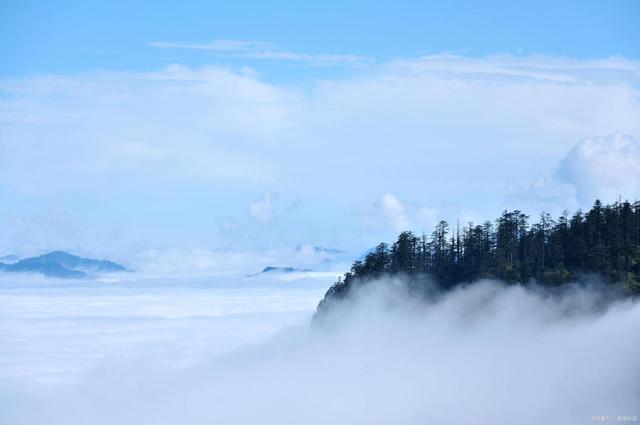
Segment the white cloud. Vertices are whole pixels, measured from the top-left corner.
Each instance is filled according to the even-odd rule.
[[[535,55],[526,57],[507,55],[492,55],[481,58],[470,58],[462,56],[446,54],[442,55],[429,55],[418,58],[392,60],[384,65],[390,72],[415,77],[431,77],[447,79],[456,79],[468,77],[477,82],[487,81],[520,83],[527,82],[554,82],[559,84],[629,82],[638,83],[640,79],[640,64],[636,61],[618,57],[590,59],[586,60]]]
[[[583,203],[591,203],[598,198],[605,202],[612,202],[620,196],[632,200],[640,199],[640,142],[629,135],[619,132],[607,136],[582,140],[574,147],[560,163],[557,174],[562,181],[573,184],[576,188],[579,200]]]
[[[505,287],[494,282],[479,282],[424,304],[406,295],[397,281],[369,285],[322,327],[289,327],[306,323],[328,280],[284,282],[242,280],[171,282],[149,280],[107,285],[97,282],[89,289],[57,284],[43,292],[39,285],[25,285],[0,293],[4,323],[2,359],[0,394],[0,422],[18,425],[37,424],[212,424],[392,424],[396,425],[482,423],[506,422],[527,425],[549,423],[588,424],[595,415],[637,415],[640,335],[637,331],[640,305],[630,300],[604,304],[596,291],[576,289],[564,295],[548,296],[517,286]]]
[[[284,234],[295,217],[300,231],[289,244],[311,242],[318,235],[341,246],[358,243],[359,230],[353,230],[349,210],[357,200],[374,200],[385,190],[396,193],[403,204],[381,206],[371,230],[395,230],[407,224],[429,228],[439,210],[467,211],[480,219],[492,217],[503,208],[505,183],[514,180],[529,182],[556,164],[578,140],[619,130],[640,139],[639,62],[620,58],[581,60],[563,58],[492,56],[471,59],[452,55],[380,61],[367,68],[352,69],[347,77],[330,76],[303,82],[270,83],[254,69],[211,66],[196,68],[175,65],[153,72],[116,71],[0,79],[0,88],[7,94],[0,99],[0,185],[10,206],[29,196],[44,211],[53,197],[61,200],[61,206],[75,213],[75,204],[91,205],[87,194],[101,193],[114,201],[113,208],[126,209],[136,195],[144,198],[167,191],[180,194],[181,213],[167,227],[184,236],[197,225],[213,235],[218,230],[210,228],[227,217],[238,218],[247,215],[247,197],[264,187],[304,202],[282,224],[278,234]],[[142,231],[149,225],[148,211],[131,210],[126,223]],[[125,221],[95,210],[91,221],[119,228]],[[233,50],[262,48],[224,42],[215,48]],[[156,209],[171,210],[176,198],[157,199]],[[257,235],[271,244],[283,243],[274,233]],[[153,245],[157,229],[166,223],[153,223],[156,227],[145,231]],[[220,208],[204,203],[216,192]],[[555,198],[570,197],[564,185]],[[205,245],[200,241],[185,241],[184,246]],[[196,217],[204,208],[212,212]],[[620,182],[610,178],[609,187]],[[457,217],[442,213],[449,221]],[[405,200],[417,203],[408,207]]]
[[[188,248],[146,248],[133,258],[138,272],[154,275],[190,277],[195,276],[203,276],[224,275],[242,273],[252,273],[277,262],[281,258],[276,251],[248,251],[214,250],[195,247]]]
[[[273,43],[245,40],[227,40],[219,39],[211,42],[202,44],[188,43],[177,43],[156,41],[147,43],[150,46],[160,48],[177,48],[203,50],[207,50],[227,52],[243,52],[269,49],[274,49],[275,47]]]
[[[272,43],[264,42],[240,40],[215,40],[208,43],[181,43],[157,41],[148,43],[151,47],[163,48],[186,49],[202,50],[211,52],[228,57],[235,58],[266,60],[302,62],[315,65],[361,65],[373,63],[373,59],[368,57],[356,55],[332,54],[320,54],[298,53],[284,50]]]
[[[287,325],[307,320],[332,278],[328,276],[305,276],[292,283],[280,281],[275,275],[250,278],[241,276],[209,277],[195,277],[191,274],[155,277],[147,273],[136,272],[121,275],[116,279],[89,279],[81,282],[47,278],[35,275],[0,274],[0,342],[3,347],[0,359],[0,423],[5,423],[9,394],[16,395],[27,387],[33,388],[40,384],[44,387],[61,389],[70,383],[80,383],[99,372],[105,363],[156,359],[167,368],[182,367],[204,358],[264,340]]]
[[[58,207],[51,207],[31,214],[9,214],[5,217],[0,216],[0,256],[7,254],[15,254],[22,258],[41,255],[47,252],[55,250],[63,250],[77,255],[94,258],[105,258],[135,268],[131,254],[137,250],[134,246],[136,242],[133,236],[110,226],[91,226],[66,209]]]
[[[419,205],[409,204],[401,200],[394,194],[390,192],[386,192],[379,197],[375,202],[369,203],[362,203],[356,206],[356,213],[360,220],[362,226],[369,231],[381,230],[386,231],[390,230],[396,233],[407,230],[427,231],[436,224],[440,216],[440,211],[436,208]]]
[[[299,245],[274,249],[251,250],[229,249],[208,249],[196,247],[154,247],[146,248],[135,254],[130,258],[132,268],[143,275],[180,277],[178,278],[212,276],[222,276],[238,274],[248,275],[256,273],[268,266],[285,267],[292,267],[300,269],[310,269],[316,272],[322,272],[328,270],[343,270],[348,268],[353,258],[351,254],[308,245]]]
[[[286,124],[292,103],[297,97],[294,91],[265,84],[250,72],[220,67],[204,67],[196,70],[174,64],[158,72],[99,72],[69,76],[61,75],[39,76],[2,80],[0,88],[11,94],[0,101],[0,148],[4,153],[0,158],[0,164],[3,168],[2,179],[24,192],[39,192],[99,182],[107,186],[121,179],[129,184],[137,180],[148,181],[169,180],[259,182],[271,181],[276,174],[271,164],[259,157],[264,146],[245,147],[248,141],[260,140],[266,145]]]
[[[632,135],[639,132],[638,63],[625,59],[578,60],[537,57],[516,58],[507,56],[472,59],[452,56],[433,56],[389,61],[345,79],[321,80],[309,94],[299,87],[268,84],[252,70],[207,66],[197,69],[174,65],[156,72],[98,72],[85,74],[38,76],[0,80],[0,87],[10,95],[0,100],[1,179],[24,191],[71,187],[90,181],[110,182],[124,174],[127,182],[163,179],[238,183],[278,183],[296,188],[296,195],[301,196],[303,186],[313,191],[330,190],[343,198],[355,188],[380,187],[384,178],[394,188],[400,185],[416,199],[431,195],[436,188],[463,198],[483,190],[495,193],[510,175],[540,170],[540,165],[560,156],[576,140],[592,134],[608,134],[616,127]],[[352,167],[353,157],[358,159],[358,169]],[[392,168],[394,173],[380,172]]]
[[[10,216],[6,223],[0,223],[0,227],[3,231],[3,240],[0,240],[0,248],[6,253],[17,254],[21,256],[36,255],[41,255],[45,249],[77,249],[83,233],[76,220],[68,211],[58,208],[51,208],[43,213],[31,215],[18,215]]]
[[[573,211],[581,207],[576,196],[576,188],[573,184],[562,181],[556,176],[550,173],[546,175],[541,174],[527,184],[523,184],[516,181],[512,181],[507,184],[505,196],[506,207],[512,209],[517,209],[531,214],[535,217],[537,213],[547,212],[557,216],[565,210]]]
[[[274,215],[274,208],[273,204],[274,200],[274,196],[271,192],[267,191],[260,198],[249,204],[248,210],[250,217],[258,223],[265,224],[269,222],[273,219]]]
[[[388,192],[383,194],[379,200],[377,206],[385,221],[389,222],[395,230],[399,231],[406,229],[411,225],[407,213],[406,205],[400,201],[394,194]]]
[[[581,140],[564,156],[553,171],[539,176],[526,186],[512,182],[508,185],[506,198],[509,206],[516,208],[528,207],[534,211],[547,211],[556,215],[566,209],[589,208],[597,198],[608,204],[620,198],[632,201],[640,199],[640,142],[628,134],[617,132],[604,137],[598,137]]]

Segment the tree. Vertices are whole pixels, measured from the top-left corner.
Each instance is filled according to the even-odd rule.
[[[540,285],[556,285],[579,279],[586,274],[596,273],[611,285],[617,285],[640,295],[640,202],[619,201],[611,205],[603,205],[598,199],[587,213],[577,210],[570,218],[566,210],[555,222],[548,213],[543,213],[537,223],[529,226],[528,216],[518,210],[504,211],[494,224],[488,220],[481,225],[468,224],[461,229],[458,224],[452,233],[447,221],[439,221],[428,239],[424,233],[420,239],[408,231],[401,233],[391,248],[382,242],[361,261],[356,261],[349,272],[331,287],[326,297],[342,297],[357,282],[387,274],[403,273],[417,280],[421,274],[432,274],[445,289],[466,282],[470,282],[482,278],[495,278],[514,283],[535,279]]]

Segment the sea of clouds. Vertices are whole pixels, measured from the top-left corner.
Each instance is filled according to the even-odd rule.
[[[183,282],[153,279],[104,282],[0,281],[0,424],[361,424],[546,423],[583,424],[608,415],[613,421],[640,415],[640,305],[628,299],[610,300],[595,288],[576,288],[552,296],[539,290],[485,281],[425,301],[409,296],[399,280],[372,283],[319,321],[310,322],[315,306],[332,280],[327,276],[306,277],[302,274],[284,279],[273,277],[230,277]]]

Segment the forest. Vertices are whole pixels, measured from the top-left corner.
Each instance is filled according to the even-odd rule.
[[[567,210],[555,220],[549,213],[542,213],[537,222],[530,225],[528,215],[518,210],[504,211],[498,219],[480,224],[470,223],[452,228],[446,221],[440,221],[430,235],[417,236],[409,231],[401,232],[394,244],[381,243],[362,260],[355,261],[350,270],[329,289],[324,300],[343,297],[356,285],[384,276],[401,275],[418,282],[421,277],[427,276],[445,290],[481,279],[496,279],[511,284],[535,282],[539,285],[551,287],[584,280],[596,276],[608,285],[633,294],[640,294],[640,202],[619,201],[605,206],[598,199],[588,212],[578,210],[571,216]]]

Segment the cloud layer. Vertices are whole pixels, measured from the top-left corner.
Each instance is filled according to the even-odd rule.
[[[620,132],[616,132],[606,136],[581,140],[563,157],[555,167],[548,170],[546,174],[541,174],[528,185],[511,184],[506,197],[509,205],[515,208],[538,207],[558,215],[565,209],[571,210],[591,205],[597,198],[606,203],[612,203],[619,199],[634,201],[640,199],[640,142],[630,135]]]
[[[436,214],[455,222],[457,211],[482,219],[496,215],[504,207],[505,189],[511,181],[530,182],[543,175],[529,190],[538,193],[528,211],[534,214],[549,202],[560,208],[582,206],[593,195],[617,190],[638,191],[631,179],[622,182],[620,175],[635,176],[633,143],[605,149],[600,141],[582,145],[561,166],[562,185],[550,189],[542,182],[578,141],[620,131],[638,140],[640,136],[639,62],[616,57],[590,60],[542,57],[489,56],[475,59],[449,55],[384,60],[340,75],[301,81],[274,82],[249,67],[216,65],[197,68],[174,65],[152,72],[106,71],[67,75],[43,75],[1,79],[0,120],[0,193],[12,216],[39,216],[52,207],[65,210],[96,227],[137,233],[136,238],[158,244],[223,247],[236,232],[236,245],[253,239],[266,246],[293,242],[361,249],[409,223],[432,222]],[[285,200],[298,202],[276,234],[270,234],[259,221],[271,223],[266,205],[247,217],[247,205],[266,193],[278,193]],[[256,42],[219,41],[205,47],[223,52],[273,48]],[[361,206],[370,205],[370,225],[362,226]],[[225,229],[226,237],[218,237],[218,229]],[[427,208],[420,213],[412,205]]]
[[[111,335],[136,323],[136,344],[109,345],[120,356],[102,361],[100,366],[73,385],[19,387],[14,381],[2,381],[2,421],[18,424],[130,423],[183,423],[270,424],[293,423],[324,424],[422,424],[427,421],[445,424],[499,422],[529,424],[559,422],[573,424],[590,422],[593,416],[638,415],[640,388],[637,381],[640,338],[635,330],[640,316],[639,304],[628,300],[607,304],[597,291],[577,288],[562,296],[551,297],[531,289],[503,286],[494,282],[481,282],[425,304],[407,297],[399,282],[373,284],[319,329],[292,328],[269,341],[223,356],[206,357],[206,345],[191,344],[192,361],[181,364],[175,360],[175,350],[167,350],[168,340],[151,345],[140,343],[171,331],[185,310],[174,302],[163,307],[180,314],[163,322],[162,330],[118,313],[119,320],[110,322]],[[202,286],[192,293],[181,288],[170,299],[197,303],[199,311],[212,300],[204,295],[212,290]],[[51,321],[47,332],[67,337],[87,324],[69,317],[63,322]],[[147,294],[136,298],[127,297],[126,309],[151,317],[161,313],[146,305]],[[64,303],[82,295],[62,287],[55,305],[67,310]],[[256,322],[229,315],[228,325],[241,334],[245,326]],[[111,300],[92,314],[110,317],[120,301]],[[198,328],[192,320],[181,332],[185,345]],[[270,310],[289,308],[287,304],[268,302]],[[235,311],[230,297],[222,315]],[[43,344],[33,336],[20,343]],[[71,350],[66,357],[70,363],[76,354]],[[179,289],[163,289],[164,296]],[[40,320],[51,320],[46,311]],[[92,330],[89,339],[101,336]],[[11,361],[27,361],[25,356]]]
[[[577,190],[577,196],[582,203],[594,201],[593,199],[598,198],[606,202],[611,202],[619,196],[625,199],[640,199],[640,142],[629,135],[618,132],[605,137],[586,139],[578,143],[561,162],[557,173],[559,178],[563,181],[574,184]]]

